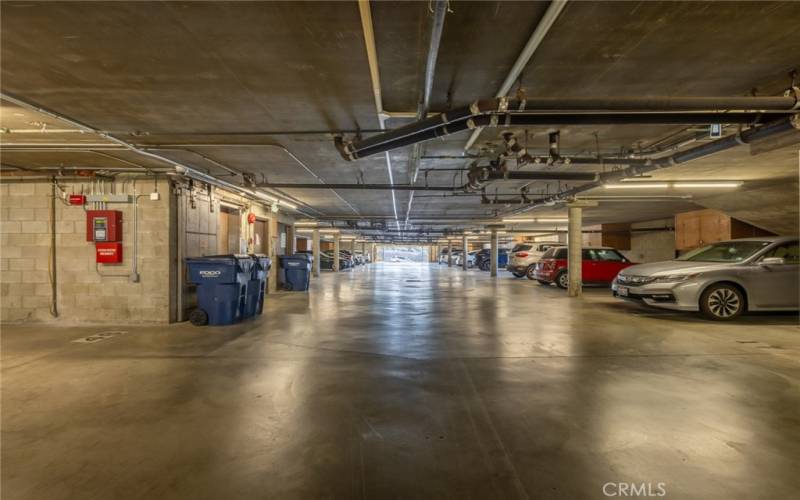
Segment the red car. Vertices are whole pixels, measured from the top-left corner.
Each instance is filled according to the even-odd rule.
[[[619,272],[623,269],[636,264],[629,260],[616,249],[607,247],[597,247],[595,248],[583,248],[582,253],[582,280],[584,284],[600,284],[609,286]],[[534,277],[541,285],[548,285],[555,282],[558,287],[565,289],[568,287],[567,265],[568,247],[564,246],[549,248],[537,263],[534,273]]]

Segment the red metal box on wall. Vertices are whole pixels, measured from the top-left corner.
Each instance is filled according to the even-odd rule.
[[[87,210],[86,229],[87,241],[104,242],[113,242],[122,241],[122,212],[117,210]]]
[[[122,243],[116,242],[105,243],[99,242],[95,244],[96,252],[96,263],[113,264],[122,263],[123,256],[122,251]]]

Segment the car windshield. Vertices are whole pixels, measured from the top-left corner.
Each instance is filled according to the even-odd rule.
[[[689,252],[675,259],[681,261],[720,262],[740,262],[750,257],[771,243],[768,241],[736,241],[716,243]]]
[[[517,244],[512,248],[511,252],[527,251],[532,249],[532,245],[526,244]]]

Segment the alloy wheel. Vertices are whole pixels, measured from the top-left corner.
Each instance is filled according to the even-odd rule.
[[[738,295],[732,290],[728,288],[720,288],[713,291],[708,297],[708,308],[713,314],[721,318],[727,318],[736,315],[739,311],[741,307],[741,301]]]

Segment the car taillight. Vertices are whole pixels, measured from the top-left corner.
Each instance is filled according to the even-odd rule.
[[[528,253],[526,252],[519,252],[514,255],[517,257],[523,258],[528,256]]]

